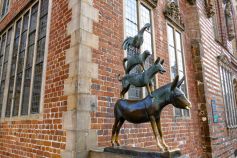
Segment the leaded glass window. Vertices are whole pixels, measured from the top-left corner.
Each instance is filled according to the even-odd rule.
[[[126,0],[125,3],[125,38],[129,36],[135,36],[140,29],[147,23],[152,23],[151,16],[151,10],[147,7],[139,0]],[[152,29],[148,30],[150,31],[145,31],[144,36],[144,42],[141,49],[143,53],[143,51],[148,50],[152,53],[153,52],[152,37]],[[131,85],[129,90],[128,93],[128,98],[131,99],[139,99],[143,97],[143,89],[141,88],[137,88]],[[151,62],[152,64],[154,59],[153,56],[147,59],[145,65],[146,69],[150,64]],[[130,73],[139,72],[141,72],[141,68],[140,66],[136,66],[133,70],[130,71]],[[132,54],[127,54],[128,56]]]
[[[5,117],[27,115],[32,114],[39,113],[40,106],[41,90],[42,82],[45,51],[46,37],[47,26],[48,12],[48,0],[39,0],[34,3],[25,13],[14,22],[12,29],[6,33],[0,36],[1,41],[0,44],[0,68],[2,76],[0,79],[0,101],[2,101],[5,93],[6,93],[7,98],[5,103],[2,102],[0,104],[0,113],[4,108],[4,103],[6,107]],[[5,85],[5,80],[9,80],[8,88],[5,89],[3,85]],[[10,54],[11,62],[9,66],[8,65],[8,58],[5,58],[5,56],[9,56]],[[12,33],[12,41],[8,36]],[[5,75],[9,70],[9,78]],[[7,67],[11,67],[8,71]]]
[[[2,9],[0,17],[3,17],[8,11],[10,3],[10,0],[3,0],[2,3]]]
[[[1,43],[0,58],[0,79],[1,79],[2,73],[3,58],[5,53],[6,36],[6,34],[4,34],[1,39]],[[4,87],[1,80],[0,80],[0,114],[1,116],[2,108],[2,104],[4,89]]]
[[[222,92],[225,106],[226,118],[227,127],[230,128],[232,128],[237,127],[237,110],[235,94],[234,90],[233,77],[231,69],[230,69],[224,64],[223,64],[219,67],[220,71],[221,82],[222,88]]]
[[[170,71],[171,79],[173,80],[178,74],[181,79],[183,77],[185,73],[183,55],[182,40],[182,36],[180,32],[170,25],[167,25],[167,29],[168,45],[169,59],[170,67]],[[175,116],[189,116],[189,111],[185,109],[183,109],[175,108]],[[183,84],[181,86],[182,91],[187,95],[187,93],[186,82],[183,82]]]
[[[4,44],[6,44],[2,46],[4,47],[1,51],[3,52],[1,53],[3,56],[3,60],[1,61],[2,65],[1,71],[1,75],[0,92],[0,105],[1,103],[0,107],[4,107],[1,105],[3,105],[3,101],[5,86],[6,79],[7,73],[7,68],[9,57],[9,53],[11,40],[12,32],[12,28],[10,28],[7,32],[7,33],[6,37],[4,36]],[[8,109],[6,109],[6,111],[11,111]],[[6,41],[5,39],[6,38]]]
[[[10,108],[12,103],[13,95],[14,84],[15,78],[15,73],[17,61],[17,56],[19,45],[20,38],[21,24],[22,20],[21,19],[17,22],[16,27],[16,28],[14,43],[13,48],[12,61],[10,75],[10,80],[8,94],[7,104],[7,108]],[[19,113],[17,113],[19,108],[19,106],[18,106],[13,109],[13,116],[15,116]]]

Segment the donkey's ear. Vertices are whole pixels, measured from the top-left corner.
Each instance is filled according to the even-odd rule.
[[[162,66],[164,62],[164,59],[162,59],[160,63]]]
[[[160,60],[160,57],[158,57],[155,62],[155,64],[158,64]]]
[[[183,76],[183,78],[179,81],[178,82],[177,87],[180,88],[180,87],[184,81],[185,80],[185,76]]]
[[[179,75],[177,75],[171,85],[171,91],[172,91],[177,87],[179,79]]]

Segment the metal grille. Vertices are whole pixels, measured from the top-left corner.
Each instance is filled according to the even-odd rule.
[[[228,128],[232,128],[237,127],[237,110],[236,101],[233,84],[233,77],[231,71],[227,68],[223,67],[225,66],[220,66],[220,74],[221,78],[222,90],[224,100],[226,116],[226,121]]]
[[[177,75],[179,75],[180,79],[184,76],[185,71],[184,70],[184,64],[183,55],[182,40],[181,33],[179,32],[173,27],[169,25],[167,25],[168,46],[168,48],[169,54],[171,79],[173,80],[176,76]],[[188,117],[189,115],[189,110],[183,109],[175,108],[175,116],[184,116]],[[186,82],[183,82],[182,86],[181,84],[181,89],[186,95],[187,97],[187,91]]]

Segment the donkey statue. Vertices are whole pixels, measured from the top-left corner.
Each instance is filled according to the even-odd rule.
[[[191,105],[190,101],[185,97],[185,95],[180,88],[181,85],[184,80],[184,76],[179,82],[179,76],[176,76],[173,82],[170,83],[159,88],[152,92],[152,96],[148,95],[145,99],[135,101],[129,100],[119,99],[116,103],[114,108],[114,112],[115,120],[112,130],[112,135],[111,142],[114,147],[115,142],[119,146],[118,136],[121,128],[125,120],[132,123],[138,124],[148,122],[150,122],[153,130],[153,133],[156,139],[157,145],[162,151],[170,149],[166,144],[163,137],[161,127],[160,119],[160,115],[162,110],[166,105],[171,104],[177,108],[186,109],[190,109]],[[161,138],[161,143],[160,145],[159,138],[159,134]]]

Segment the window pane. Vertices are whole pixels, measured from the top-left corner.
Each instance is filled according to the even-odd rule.
[[[181,34],[178,32],[173,30],[175,29],[170,26],[171,25],[167,25],[167,33],[168,43],[169,59],[170,65],[171,77],[172,81],[178,74],[180,78],[181,79],[184,75],[184,69],[183,54],[182,49]],[[189,111],[187,110],[179,109],[175,108],[175,116],[189,116]],[[185,94],[187,97],[187,91],[186,82],[183,82],[180,88]]]
[[[1,16],[3,16],[8,12],[10,0],[3,0],[2,12]]]
[[[25,56],[26,45],[28,25],[29,17],[29,13],[28,13],[24,15],[23,24],[22,32],[21,36],[21,40],[20,51],[18,55],[17,71],[16,82],[14,98],[13,111],[13,116],[16,116],[18,113],[20,102],[21,90],[23,69]]]
[[[31,113],[38,113],[39,111],[40,101],[42,80],[43,68],[43,63],[40,63],[36,65],[35,68],[34,84],[33,91],[32,102]]]
[[[168,44],[174,47],[174,39],[173,28],[168,25],[167,28],[167,34],[168,38],[167,36],[168,40]]]
[[[36,30],[37,21],[38,7],[38,2],[37,4],[33,6],[31,14],[30,25],[30,33],[28,39],[28,48],[26,60],[25,73],[23,86],[23,90],[22,105],[21,115],[26,115],[28,114],[30,95],[31,78],[32,72],[33,60],[35,44]]]
[[[184,71],[183,59],[183,55],[182,52],[177,51],[177,58],[178,70],[180,71]]]
[[[169,47],[169,56],[170,64],[171,70],[170,68],[171,74],[171,78],[172,80],[176,77],[177,73],[176,57],[175,53],[175,49],[173,47]]]
[[[182,51],[181,44],[181,34],[180,33],[176,31],[175,33],[176,43],[176,49],[181,52]]]
[[[7,72],[7,68],[9,56],[10,45],[11,43],[12,34],[12,30],[11,28],[8,32],[7,39],[6,47],[5,50],[4,61],[2,73],[2,77],[1,81],[2,79],[1,83],[2,82],[1,86],[3,87],[2,90],[1,96],[2,95],[3,95],[5,87],[5,83]],[[6,117],[10,116],[10,112],[11,106],[7,106],[6,109]],[[0,100],[1,104],[3,104],[3,100]],[[4,96],[0,97],[3,98],[3,97]]]
[[[13,97],[13,91],[14,85],[15,73],[17,61],[17,56],[19,44],[19,37],[21,25],[21,20],[19,20],[16,25],[16,29],[13,49],[12,59],[10,75],[10,79],[9,86],[7,102],[7,107],[9,107],[10,109],[12,101]],[[15,109],[12,110],[15,111]],[[10,115],[10,114],[11,113],[7,114]]]
[[[3,35],[1,43],[0,58],[0,73],[2,70],[3,56],[5,51],[6,37],[6,35],[7,34]],[[2,84],[0,80],[0,116],[1,116],[2,108],[2,104],[1,100],[3,100],[3,96],[4,86],[3,87],[4,83],[3,82]],[[1,72],[0,74],[0,78],[1,80]]]
[[[43,72],[43,65],[45,50],[46,32],[47,27],[48,9],[48,0],[43,0],[42,2],[40,16],[41,17],[39,23],[39,35],[37,45],[36,59],[34,75],[33,86],[31,109],[31,113],[39,113],[40,101],[41,95],[41,91]]]
[[[151,16],[150,9],[149,9],[143,5],[141,5],[141,9],[140,13],[141,17],[140,20],[141,18],[140,23],[141,27],[143,27],[146,23],[150,23],[151,25],[151,19],[150,18]],[[149,32],[151,31],[150,29]]]
[[[126,0],[125,3],[126,7],[125,5],[126,14],[124,15],[126,15],[126,19],[137,25],[137,5],[136,0]]]

